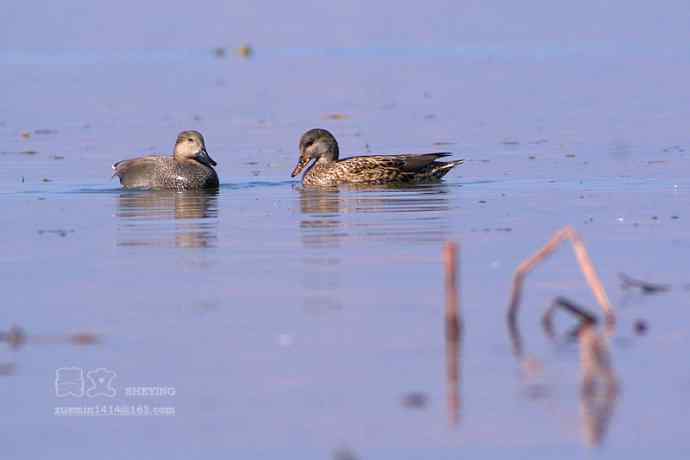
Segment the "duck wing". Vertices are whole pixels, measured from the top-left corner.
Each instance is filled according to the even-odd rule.
[[[123,187],[151,187],[155,185],[154,180],[160,170],[168,161],[172,161],[172,158],[161,156],[148,156],[120,161],[112,165],[114,171],[113,177],[118,176]]]
[[[440,158],[451,156],[452,154],[448,152],[433,152],[435,153],[415,154],[382,155],[360,156],[343,159],[338,162],[348,169],[353,170],[380,169],[394,169],[403,172],[408,172],[412,173],[424,170],[434,163],[434,161]]]

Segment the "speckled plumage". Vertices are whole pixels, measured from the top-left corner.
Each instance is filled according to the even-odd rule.
[[[438,181],[455,166],[463,163],[463,160],[444,162],[435,160],[452,155],[446,152],[419,154],[361,156],[342,159],[338,158],[339,152],[336,140],[327,130],[313,129],[304,134],[300,142],[300,158],[293,172],[293,177],[300,173],[311,160],[316,160],[304,173],[302,183],[306,185],[331,186],[341,184],[412,184]]]
[[[114,176],[118,176],[124,188],[137,188],[179,190],[193,190],[217,188],[219,184],[218,176],[212,166],[216,164],[210,157],[206,151],[203,136],[195,131],[186,131],[179,134],[176,142],[174,154],[170,156],[147,156],[118,162],[113,165]]]

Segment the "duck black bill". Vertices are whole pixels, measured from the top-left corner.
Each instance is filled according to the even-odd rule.
[[[205,165],[210,167],[215,166],[218,164],[210,157],[205,148],[204,149],[200,150],[196,157],[196,160]]]
[[[302,171],[309,162],[311,158],[304,156],[300,156],[299,160],[297,164],[293,170],[290,177],[294,177],[301,173]]]

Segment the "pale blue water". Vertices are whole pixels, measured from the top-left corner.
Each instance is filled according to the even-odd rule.
[[[121,2],[112,6],[77,1],[64,4],[12,3],[0,34],[0,229],[0,284],[4,295],[0,331],[18,324],[30,339],[16,350],[3,346],[0,363],[14,363],[14,370],[0,378],[1,428],[4,456],[15,459],[62,458],[343,458],[347,451],[362,459],[487,457],[492,458],[686,458],[689,449],[686,411],[690,404],[688,283],[690,168],[688,81],[690,70],[686,3],[599,3],[428,2],[409,8],[391,2],[334,4],[249,2],[186,4]],[[598,447],[588,446],[586,431],[593,421],[580,409],[578,344],[548,342],[540,327],[541,314],[558,294],[599,311],[567,247],[529,277],[520,323],[527,353],[544,364],[537,384],[526,382],[512,353],[505,318],[513,269],[567,223],[581,233],[619,315],[618,328],[609,339],[612,362],[623,387]],[[334,131],[344,154],[451,151],[467,161],[437,186],[308,191],[289,178],[302,132],[317,125]],[[223,185],[216,194],[124,192],[110,176],[113,161],[151,152],[169,152],[178,130],[202,130]],[[461,361],[461,422],[456,428],[447,424],[442,247],[449,240],[461,244],[461,305],[464,321]],[[115,371],[116,398],[56,396],[56,370],[67,367]],[[176,416],[55,416],[56,407],[139,405],[174,407]],[[618,273],[673,285],[669,293],[645,297],[621,290]],[[97,334],[102,342],[87,347],[55,342],[55,338],[82,332]],[[175,387],[174,396],[127,396],[127,387]],[[422,392],[429,402],[420,410],[403,406],[405,395]],[[249,61],[232,54],[246,40],[256,51]],[[638,337],[632,328],[638,318],[647,321],[650,330]],[[217,46],[230,47],[224,60],[212,54]]]

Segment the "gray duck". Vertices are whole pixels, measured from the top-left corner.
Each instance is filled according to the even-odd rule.
[[[178,135],[172,156],[151,155],[117,162],[112,167],[114,171],[113,177],[117,175],[124,188],[144,188],[149,189],[188,190],[213,189],[219,186],[218,176],[213,168],[217,164],[207,153],[203,136],[198,131],[183,131]]]

